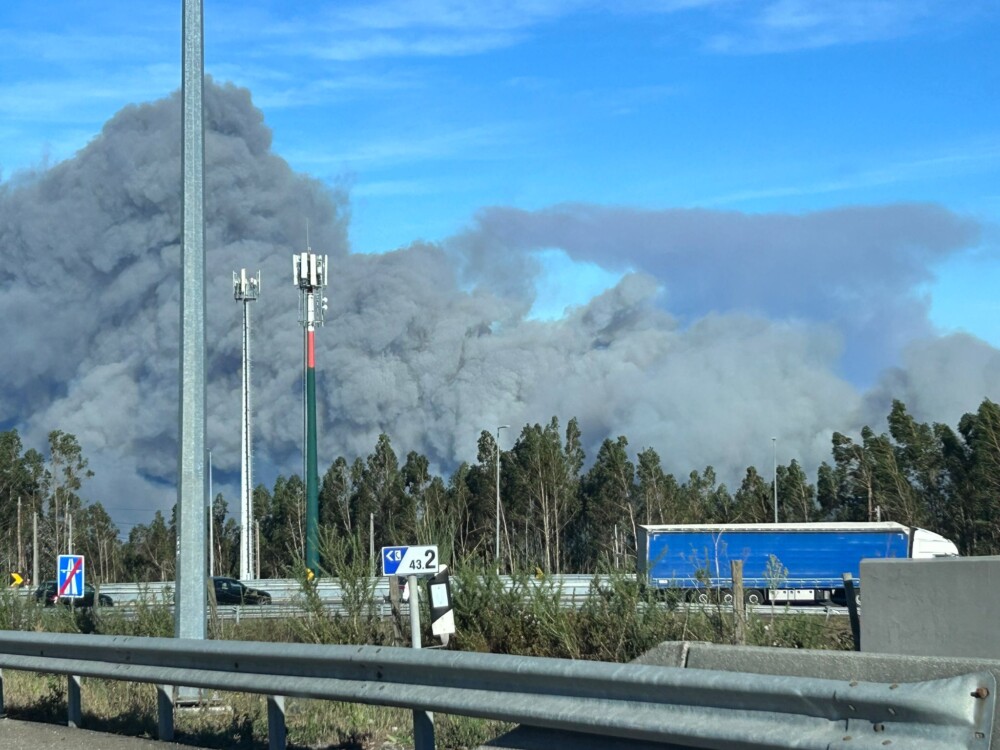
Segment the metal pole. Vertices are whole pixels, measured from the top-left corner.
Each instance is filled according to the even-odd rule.
[[[860,621],[858,607],[858,594],[854,582],[852,573],[846,572],[842,574],[845,591],[845,595],[850,621],[854,650],[861,651],[860,636]]]
[[[255,519],[254,523],[255,527],[255,552],[254,556],[255,568],[255,574],[254,576],[255,580],[260,580],[261,576],[260,557],[260,521]]]
[[[314,318],[315,294],[310,290],[307,294],[307,373],[307,494],[306,517],[306,568],[315,575],[319,574],[318,557],[318,461],[317,452],[316,405],[315,336]]]
[[[209,486],[207,507],[208,519],[208,572],[209,576],[214,575],[214,542],[215,538],[214,529],[214,510],[213,485],[212,452],[208,450],[208,488]]]
[[[204,83],[203,0],[183,0],[182,63],[182,162],[183,184],[182,220],[182,263],[180,365],[180,403],[177,570],[175,598],[175,637],[204,639],[206,634],[206,521],[203,508],[206,490],[205,363],[205,305],[204,152],[203,87]]]
[[[257,299],[260,291],[260,272],[255,276],[248,277],[244,268],[239,273],[233,272],[234,286],[234,298],[243,304],[242,352],[241,453],[241,520],[239,566],[239,577],[245,580],[254,577],[255,564],[254,559],[255,550],[253,541],[254,527],[252,492],[253,485],[251,384],[252,380],[251,333],[250,303]]]
[[[39,570],[40,562],[39,557],[38,534],[38,514],[37,509],[33,511],[32,548],[32,585],[39,585]]]
[[[413,710],[415,750],[434,750],[434,734],[433,713],[428,711]],[[409,575],[407,579],[409,591],[409,601],[411,636],[411,646],[415,649],[422,649],[419,607],[419,589],[416,575]]]
[[[22,533],[22,503],[21,498],[19,495],[17,506],[17,529],[18,545],[17,549],[18,561],[18,572],[23,574],[25,567],[24,549]]]
[[[249,332],[249,306],[246,300],[243,300],[243,332],[242,347],[243,351],[241,437],[241,523],[240,546],[240,578],[244,580],[251,578],[252,567],[250,541],[251,535],[249,505],[249,455],[250,451],[249,428],[250,395],[249,390],[250,341]]]
[[[500,572],[500,510],[501,506],[500,489],[500,446],[499,442],[501,430],[510,426],[508,425],[501,425],[497,427],[495,447],[496,459],[495,477],[496,479],[496,509],[495,532],[495,562],[498,576]]]
[[[779,521],[778,512],[778,495],[777,486],[776,463],[776,438],[772,436],[773,452],[773,486],[774,498],[773,502],[774,508],[774,522],[776,525]]]
[[[326,308],[326,298],[322,296],[318,307],[315,293],[326,287],[328,258],[321,258],[309,251],[294,256],[293,261],[295,281],[300,290],[300,316],[305,329],[305,402],[304,416],[306,436],[305,469],[306,503],[305,562],[309,578],[319,573],[318,538],[318,492],[319,482],[317,453],[316,384],[315,361],[315,326],[323,323],[323,315]]]

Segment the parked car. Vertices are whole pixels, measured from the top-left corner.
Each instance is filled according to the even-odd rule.
[[[57,580],[49,580],[42,583],[34,592],[34,596],[37,601],[44,602],[44,606],[54,606],[57,600],[66,605],[72,604],[78,607],[93,607],[94,605],[96,591],[94,586],[90,584],[84,584],[84,596],[77,598],[64,596],[59,600]],[[113,599],[108,595],[102,593],[97,596],[98,606],[105,607],[110,607],[114,605]]]
[[[268,592],[252,588],[235,579],[223,577],[212,577],[215,598],[217,604],[252,605],[262,605],[271,604],[272,600],[271,596]]]

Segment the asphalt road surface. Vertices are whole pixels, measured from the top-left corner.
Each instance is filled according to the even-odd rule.
[[[4,750],[177,750],[181,748],[189,750],[194,746],[162,742],[151,739],[140,738],[89,731],[85,729],[76,729],[61,725],[5,719],[0,719],[0,747]]]

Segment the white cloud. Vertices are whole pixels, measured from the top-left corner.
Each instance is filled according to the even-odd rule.
[[[720,18],[727,30],[708,35],[706,47],[712,52],[737,54],[765,54],[886,40],[929,30],[935,30],[976,10],[953,12],[954,4],[936,0],[772,0],[766,3],[748,7],[744,5],[735,11],[721,13]]]

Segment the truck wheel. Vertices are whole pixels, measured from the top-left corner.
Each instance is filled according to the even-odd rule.
[[[750,589],[745,591],[744,598],[745,603],[750,606],[757,606],[764,603],[764,595],[762,591],[757,589]]]
[[[733,592],[730,590],[723,590],[721,593],[721,600],[722,604],[731,606],[733,604],[734,600]]]

